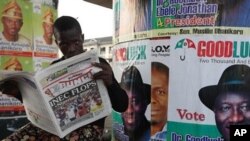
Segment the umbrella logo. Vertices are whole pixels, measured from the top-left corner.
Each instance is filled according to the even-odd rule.
[[[183,49],[183,55],[180,55],[180,60],[184,61],[185,59],[186,53],[186,49],[190,49],[191,48],[196,49],[195,46],[194,42],[191,40],[186,38],[184,39],[183,39],[177,42],[176,47],[175,45],[175,49]]]

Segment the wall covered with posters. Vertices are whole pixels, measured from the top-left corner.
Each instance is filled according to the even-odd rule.
[[[174,141],[191,141],[198,140],[207,141],[211,140],[216,141],[229,141],[229,128],[231,124],[249,124],[249,117],[245,116],[250,112],[249,78],[250,74],[250,47],[249,36],[250,18],[249,14],[250,8],[250,1],[244,0],[239,1],[235,0],[132,0],[113,0],[114,20],[114,29],[113,68],[115,76],[123,89],[126,91],[129,97],[129,105],[125,113],[119,113],[113,110],[113,129],[112,140],[127,141],[152,140],[159,141],[163,140]]]
[[[54,42],[53,36],[53,31],[52,26],[54,21],[57,17],[57,5],[54,0],[0,0],[0,14],[1,18],[0,27],[0,69],[10,71],[20,71],[35,72],[50,65],[51,61],[57,58],[58,50]],[[20,100],[8,96],[4,94],[14,93],[15,94],[19,93],[15,86],[12,82],[0,83],[0,126],[1,130],[0,135],[0,139],[2,139],[28,122],[26,118],[24,108]]]
[[[51,61],[57,57],[57,50],[52,34],[53,32],[52,27],[54,19],[57,17],[57,12],[52,0],[7,0],[5,1],[1,1],[1,5],[0,8],[2,12],[1,15],[1,19],[0,28],[1,32],[0,41],[1,47],[0,49],[1,53],[0,68],[3,70],[20,70],[32,72],[39,70],[48,66]]]

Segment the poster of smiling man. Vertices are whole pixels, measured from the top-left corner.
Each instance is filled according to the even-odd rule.
[[[32,10],[31,3],[27,1],[21,0],[6,0],[4,1],[0,1],[1,17],[0,28],[1,32],[0,37],[0,57],[2,58],[0,62],[1,62],[1,69],[10,70],[14,70],[18,71],[21,66],[22,71],[23,70],[28,71],[32,71],[33,69],[32,65],[30,65],[32,62],[32,28],[28,27],[32,24],[31,12]],[[14,60],[16,62],[9,65],[13,65],[10,67],[4,67],[8,64],[3,64]],[[15,59],[9,57],[11,56],[15,56]],[[20,66],[15,66],[18,64]],[[6,61],[4,60],[9,60],[10,61]]]
[[[55,7],[51,0],[49,1],[43,1],[39,3],[35,2],[33,4],[33,26],[36,30],[33,31],[34,35],[34,59],[33,57],[34,63],[34,67],[35,71],[38,71],[44,68],[49,66],[52,60],[56,59],[58,56],[58,51],[59,51],[54,39],[53,34],[53,25],[54,21],[57,17],[57,12]]]

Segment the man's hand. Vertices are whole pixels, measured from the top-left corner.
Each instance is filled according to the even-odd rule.
[[[113,82],[112,77],[113,74],[112,69],[110,66],[110,65],[103,63],[97,63],[96,62],[92,63],[93,66],[98,67],[102,69],[101,71],[93,75],[93,79],[101,79],[103,80],[105,85],[106,85],[106,87],[110,86]]]

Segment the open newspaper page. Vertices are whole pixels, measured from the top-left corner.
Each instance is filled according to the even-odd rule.
[[[92,75],[100,71],[100,68],[95,67],[91,65],[91,62],[99,62],[99,60],[96,51],[89,51],[53,65],[46,69],[39,72],[35,75],[37,84],[39,88],[42,92],[42,96],[45,101],[47,107],[50,114],[46,116],[44,113],[43,118],[49,117],[53,120],[56,125],[57,131],[57,136],[63,137],[72,131],[80,127],[104,117],[111,113],[111,105],[107,90],[102,80],[93,80]],[[52,124],[48,123],[46,128],[49,128]]]
[[[56,134],[57,134],[57,130],[56,125],[49,114],[47,106],[46,106],[42,96],[41,92],[38,88],[35,80],[32,73],[25,72],[19,71],[21,72],[13,71],[1,71],[0,76],[1,81],[0,83],[3,83],[7,81],[13,81],[17,82],[22,95],[23,104],[25,109],[28,120],[29,120],[35,125],[51,133]]]

